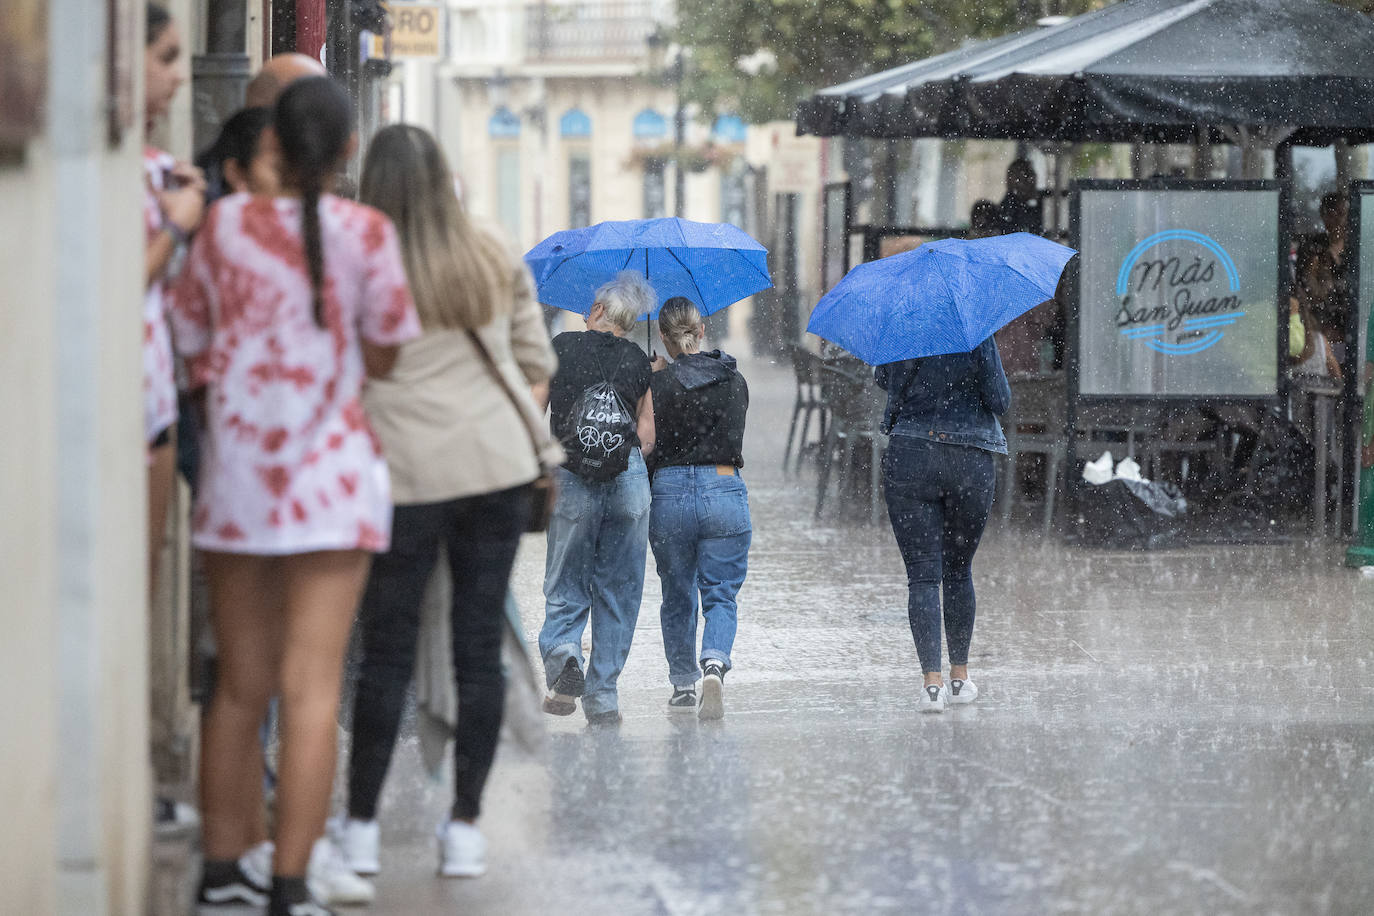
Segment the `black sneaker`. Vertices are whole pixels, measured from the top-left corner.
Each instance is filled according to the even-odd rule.
[[[266,916],[337,916],[335,911],[322,904],[309,889],[307,882],[301,879],[274,879]]]
[[[718,661],[707,661],[703,666],[702,695],[698,714],[700,720],[718,720],[724,717],[723,696],[723,679],[725,675],[725,666]]]
[[[603,712],[591,714],[587,716],[587,721],[589,726],[618,726],[623,722],[622,717],[618,710],[611,710]]]
[[[694,686],[684,688],[675,688],[667,705],[669,713],[691,713],[697,710],[697,698]]]
[[[203,906],[246,906],[261,907],[268,904],[270,889],[258,884],[244,872],[238,861],[214,869],[222,873],[213,876],[207,872],[203,876],[198,895],[198,903]]]
[[[554,715],[564,716],[571,715],[576,709],[575,699],[584,695],[585,689],[585,681],[583,673],[576,660],[569,658],[550,690],[549,695],[544,698],[542,707],[545,712]]]
[[[335,911],[321,904],[312,895],[305,900],[294,903],[279,902],[276,898],[271,903],[267,911],[267,916],[338,916]]]

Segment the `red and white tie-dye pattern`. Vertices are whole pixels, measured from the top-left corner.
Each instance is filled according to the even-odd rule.
[[[164,280],[159,278],[146,289],[143,313],[143,386],[146,442],[152,443],[159,434],[177,420],[177,396],[170,337],[167,324]],[[169,154],[148,146],[144,152],[143,163],[145,176],[144,215],[145,241],[150,243],[162,229],[163,218],[156,193],[164,188],[164,170],[174,167],[175,161]]]
[[[387,468],[359,400],[366,375],[359,338],[381,345],[397,345],[420,335],[421,328],[409,291],[395,229],[380,211],[328,195],[321,200],[320,214],[324,256],[325,329],[315,325],[301,235],[300,201],[239,194],[215,203],[195,240],[174,294],[170,315],[177,348],[193,365],[197,383],[208,384],[208,424],[197,504],[193,516],[193,543],[204,550],[273,555],[332,549],[387,550],[392,509]]]

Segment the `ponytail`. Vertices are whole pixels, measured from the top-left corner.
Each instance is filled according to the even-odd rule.
[[[312,314],[317,327],[322,329],[326,327],[322,292],[324,284],[323,269],[323,256],[319,210],[321,189],[319,183],[312,185],[304,185],[300,188],[302,212],[302,236],[306,263],[312,290]]]
[[[285,178],[301,194],[302,236],[306,265],[311,287],[313,318],[318,328],[326,328],[324,293],[324,254],[319,209],[325,181],[337,166],[347,147],[352,125],[351,107],[346,92],[329,77],[310,77],[294,81],[281,94],[274,113],[274,127],[281,147]]]

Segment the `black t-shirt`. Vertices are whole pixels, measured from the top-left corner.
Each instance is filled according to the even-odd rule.
[[[593,331],[563,332],[554,338],[553,344],[558,360],[558,368],[550,386],[550,417],[553,434],[561,441],[571,434],[570,414],[575,404],[587,387],[603,382],[610,382],[624,401],[632,415],[636,415],[639,402],[648,389],[652,372],[649,358],[635,343],[607,332]],[[639,445],[637,435],[633,444]]]
[[[737,369],[733,358],[717,350],[709,353],[685,354],[665,369],[653,374],[652,387],[655,421],[655,447],[649,459],[652,467],[722,464],[743,467],[742,447],[749,396],[747,383]]]
[[[1008,194],[999,205],[999,215],[1003,224],[1003,230],[1008,233],[1021,232],[1040,234],[1044,232],[1042,197],[1038,196],[1029,200],[1020,200]]]

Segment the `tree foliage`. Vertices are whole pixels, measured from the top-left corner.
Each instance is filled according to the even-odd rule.
[[[733,110],[752,123],[792,117],[796,102],[816,89],[951,50],[972,39],[995,37],[1033,25],[1037,19],[1050,14],[1073,15],[1105,4],[1098,0],[740,0],[678,0],[677,40],[692,52],[684,93],[709,111]],[[776,58],[776,66],[750,76],[737,63],[764,48]]]

